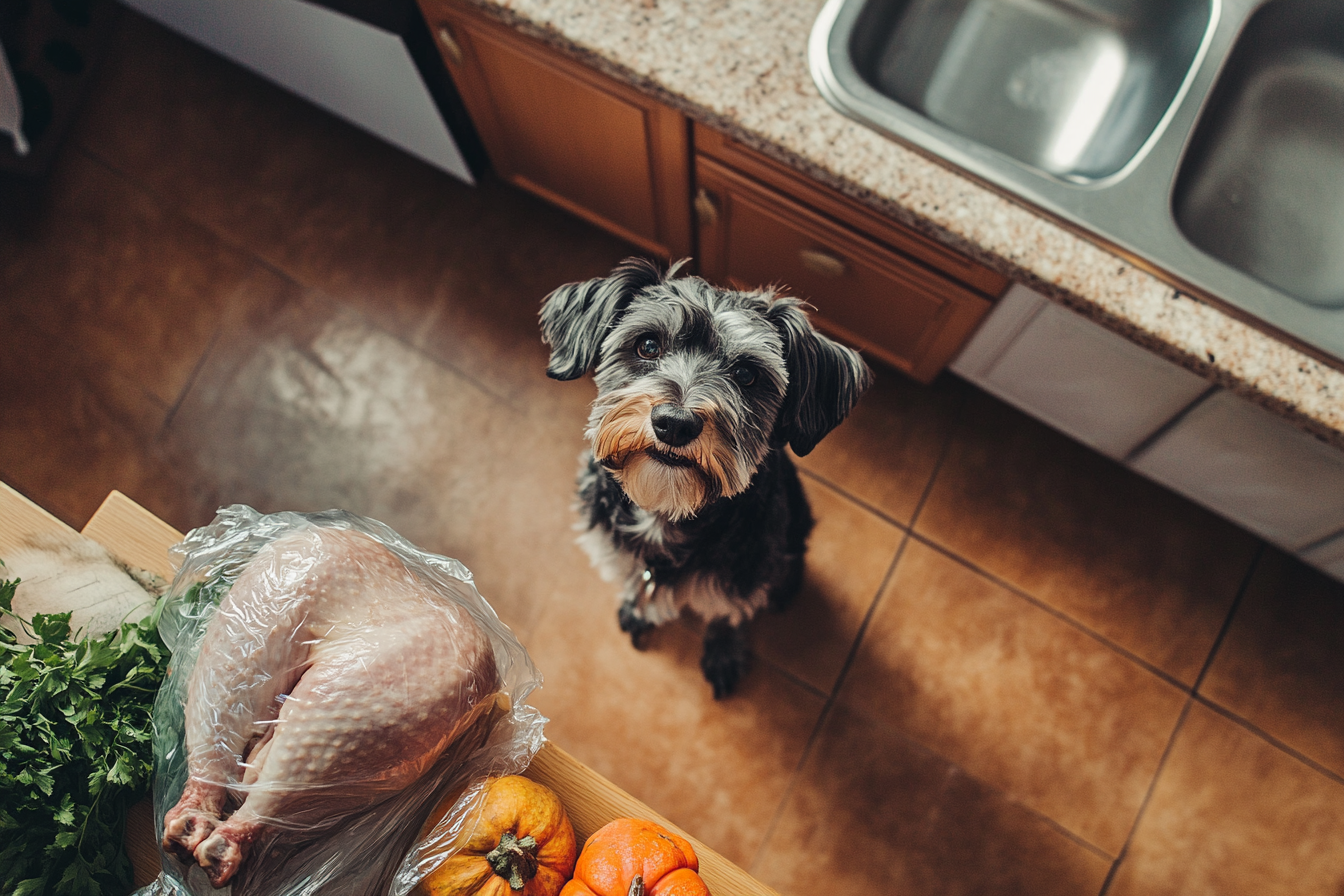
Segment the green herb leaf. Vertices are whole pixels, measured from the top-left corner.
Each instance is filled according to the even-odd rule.
[[[31,620],[17,619],[11,609],[17,581],[0,581],[0,614],[11,616],[38,640],[36,644],[20,645],[12,632],[0,628],[0,892],[23,896],[99,896],[126,893],[131,887],[131,867],[120,842],[126,810],[147,793],[152,772],[152,703],[167,668],[169,653],[157,633],[157,613],[101,636],[71,640],[70,614],[35,615]]]
[[[4,580],[0,579],[0,609],[8,613],[12,614],[12,601],[15,595],[17,587],[21,580],[17,579],[11,580]],[[0,567],[4,563],[0,560]]]
[[[55,614],[38,614],[33,617],[32,626],[37,636],[44,645],[59,645],[67,640],[70,634],[70,622],[72,614],[67,612]]]

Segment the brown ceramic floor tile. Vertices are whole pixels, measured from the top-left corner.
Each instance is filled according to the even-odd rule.
[[[162,464],[148,448],[163,422],[168,409],[138,384],[102,364],[89,360],[77,347],[33,327],[5,305],[0,305],[0,478],[76,528],[82,527],[110,491],[117,488],[145,503],[172,504],[173,489]]]
[[[785,896],[846,893],[934,896],[945,894],[1030,894],[1034,896],[1095,896],[1110,866],[1109,860],[924,748],[840,705],[827,721],[791,791],[774,831],[752,865],[753,874]]]
[[[1267,550],[1256,570],[1219,651],[1200,687],[1203,694],[1287,745],[1344,776],[1344,585],[1275,550]]]
[[[978,393],[971,399],[916,526],[916,531],[1056,608],[1185,683],[1192,684],[1205,661],[1252,559],[1257,543],[1252,536],[988,396]]]
[[[256,260],[220,242],[213,234],[185,219],[95,161],[75,151],[65,152],[49,186],[50,199],[42,217],[23,237],[10,233],[0,238],[0,280],[8,305],[42,330],[78,346],[83,355],[132,379],[168,406],[177,402],[202,354],[222,326],[253,312],[257,305],[283,300],[283,286]]]
[[[898,562],[891,584],[882,596],[840,692],[841,700],[906,732],[909,736],[1112,855],[1120,850],[1186,699],[1182,692],[1063,621],[912,538]]]
[[[569,510],[579,444],[578,426],[546,413],[561,408],[581,417],[583,408],[559,396],[529,414],[502,404],[475,384],[322,296],[312,295],[254,331],[223,341],[212,350],[188,398],[167,429],[166,444],[182,475],[193,475],[204,507],[244,502],[264,511],[339,508],[381,519],[420,546],[458,558],[474,570],[480,588],[506,621],[523,631],[530,624],[532,607],[555,587],[557,568],[576,558]]]
[[[950,435],[958,409],[970,387],[954,377],[940,377],[932,386],[922,386],[888,367],[875,367],[875,384],[864,396],[846,421],[823,440],[811,454],[799,460],[799,465],[883,512],[902,525],[910,522]]]
[[[762,613],[752,624],[755,651],[822,692],[831,693],[868,610],[874,602],[905,532],[822,484],[804,476],[804,483],[817,524],[810,539],[803,587],[793,604],[781,613]]]
[[[91,152],[138,179],[238,245],[253,252],[300,283],[346,303],[390,331],[504,395],[512,395],[546,367],[536,317],[543,297],[562,283],[606,274],[631,248],[556,209],[487,177],[475,189],[134,15],[127,15],[119,39],[127,49],[109,69],[79,138]],[[181,148],[165,161],[159,148],[170,139]]]
[[[652,633],[648,649],[638,652],[618,629],[614,587],[588,571],[586,582],[553,595],[528,645],[547,682],[534,702],[550,719],[547,736],[590,766],[738,864],[745,865],[759,847],[820,714],[824,701],[762,661],[756,664],[732,698],[715,702],[699,668],[701,637],[692,625],[668,624]]]
[[[1299,896],[1337,896],[1344,891],[1344,785],[1320,774],[1208,708],[1196,703],[1179,734],[1107,896],[1185,896],[1202,893],[1223,896],[1261,896],[1272,893]]]

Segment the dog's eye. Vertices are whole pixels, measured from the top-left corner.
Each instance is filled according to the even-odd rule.
[[[730,375],[734,382],[740,387],[746,388],[754,384],[757,377],[756,369],[750,365],[744,364],[739,364],[730,371]]]
[[[657,338],[647,335],[640,338],[636,344],[636,352],[640,358],[647,360],[654,360],[661,356],[661,346]]]

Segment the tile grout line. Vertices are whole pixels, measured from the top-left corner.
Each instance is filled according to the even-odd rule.
[[[165,414],[163,422],[160,427],[155,441],[162,443],[177,414],[195,386],[201,372],[220,339],[220,331],[217,327],[209,341],[196,361],[180,392]]]
[[[311,289],[290,274],[256,253],[248,247],[240,243],[212,222],[191,213],[188,208],[138,179],[109,160],[89,146],[76,142],[72,147],[89,160],[102,167],[161,208],[207,233],[229,249],[252,260],[266,270],[301,289]]]
[[[912,532],[912,538],[966,568],[977,575],[1013,594],[1061,621],[1188,695],[1192,692],[1194,686],[1185,684],[1177,678],[1062,611],[1010,582],[985,569],[925,535]]]
[[[1122,865],[1128,855],[1137,831],[1145,814],[1180,733],[1195,703],[1199,701],[1198,690],[1219,651],[1266,550],[1266,544],[1262,540],[1239,586],[1231,606],[1187,697],[1136,813],[1127,836],[1098,892],[1098,896],[1107,896]]]
[[[236,239],[215,223],[193,214],[184,206],[132,176],[89,147],[79,143],[73,143],[73,149],[95,164],[100,166],[162,209],[199,229],[233,252],[249,260],[260,268],[304,293],[317,294],[359,318],[362,324],[400,343],[433,365],[461,377],[490,397],[505,404],[515,410],[520,410],[513,397],[501,394],[479,379],[472,371],[463,369],[431,354],[402,335],[387,328],[369,317],[366,312],[329,293],[326,289],[306,282],[293,273],[279,266]]]
[[[758,846],[746,870],[753,875],[763,852],[770,841],[796,787],[798,779],[815,749],[823,729],[833,713],[837,699],[882,596],[888,588],[913,533],[914,524],[930,494],[955,437],[956,426],[952,426],[907,527],[901,526],[902,538],[859,626],[850,649],[833,684],[806,744],[792,773],[789,783],[777,804]],[[958,420],[966,403],[963,396],[957,414]],[[815,477],[822,483],[829,485],[822,477]],[[849,497],[847,493],[831,485],[843,495]]]
[[[192,215],[182,206],[131,175],[82,142],[73,141],[72,149],[123,182],[132,190],[146,197],[162,210],[191,224],[239,255],[271,274],[301,290],[309,288],[250,249],[237,243],[211,224]],[[195,364],[182,389],[167,409],[155,440],[162,441],[196,382],[208,358],[219,342],[222,335],[223,323],[222,319]]]
[[[752,875],[763,851],[773,835],[797,783],[798,778],[815,748],[821,732],[832,714],[836,699],[869,622],[902,556],[910,536],[907,531],[902,537],[901,541],[877,589],[829,694],[825,695],[823,705],[805,746],[791,774],[789,782],[771,817],[761,841],[746,870]]]
[[[809,469],[799,465],[798,470],[803,477],[813,480],[834,492],[841,497],[877,517],[883,522],[887,523],[905,532],[911,531],[911,524],[901,522],[884,509],[880,508],[857,496],[830,479]]]
[[[1233,712],[1201,694],[1195,693],[1192,699],[1204,707],[1238,726],[1321,775],[1339,784],[1344,785],[1344,775],[1327,767]]]

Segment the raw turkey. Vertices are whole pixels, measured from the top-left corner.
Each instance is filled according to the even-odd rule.
[[[370,806],[416,782],[474,717],[472,712],[496,692],[499,679],[489,639],[469,614],[417,579],[391,550],[369,537],[351,530],[314,527],[281,537],[262,548],[235,581],[209,625],[188,684],[185,733],[189,779],[179,802],[164,816],[164,847],[201,866],[217,888],[234,878],[255,840],[277,829],[310,830]]]

